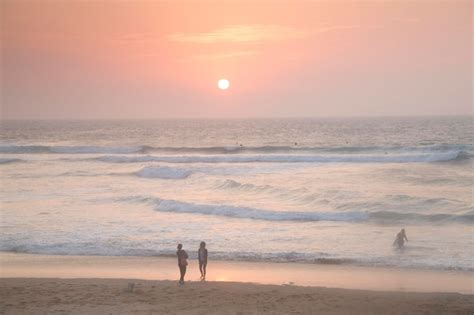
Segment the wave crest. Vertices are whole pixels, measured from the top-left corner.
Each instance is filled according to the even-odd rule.
[[[183,179],[188,177],[193,173],[190,171],[185,169],[175,168],[165,167],[167,166],[159,167],[155,167],[150,166],[143,168],[136,173],[137,176],[145,178],[150,178],[173,179]]]
[[[371,221],[383,223],[422,222],[436,222],[451,221],[469,223],[474,223],[474,214],[470,212],[463,214],[443,214],[445,213],[436,214],[400,213],[388,211],[376,211],[372,212],[364,211],[324,212],[279,211],[226,205],[198,204],[150,197],[136,196],[124,198],[123,201],[145,203],[152,205],[155,211],[162,212],[196,214],[228,217],[242,219],[249,219],[269,221],[298,221],[302,222],[325,221],[360,222]]]

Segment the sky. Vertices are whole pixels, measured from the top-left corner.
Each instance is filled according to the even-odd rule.
[[[6,119],[132,119],[155,118],[233,118],[440,115],[470,115],[473,110],[473,49],[472,1],[304,1],[291,0],[283,1],[113,1],[109,0],[85,1],[24,1],[2,0],[0,4],[1,20],[1,118]],[[222,78],[229,79],[230,89],[224,90],[217,89],[217,81]]]

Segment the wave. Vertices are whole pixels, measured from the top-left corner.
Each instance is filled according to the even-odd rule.
[[[377,257],[360,256],[356,257],[344,257],[323,252],[297,252],[293,251],[271,252],[231,251],[213,250],[210,254],[210,259],[224,261],[270,262],[281,263],[294,263],[340,265],[371,266],[399,268],[470,271],[474,270],[471,264],[464,262],[451,261],[440,262],[435,259],[425,260],[399,259],[399,256]],[[133,243],[122,240],[118,241],[115,246],[110,246],[110,241],[98,240],[92,242],[86,239],[65,242],[27,243],[9,238],[9,241],[0,241],[0,252],[37,254],[48,255],[107,256],[163,257],[177,257],[174,249],[155,250],[156,246],[148,247],[155,241],[140,243]],[[404,252],[425,250],[430,248],[407,244]],[[187,252],[191,259],[197,259],[196,251],[191,250]]]
[[[86,154],[122,154],[143,153],[146,151],[146,147],[143,146],[117,147],[89,146],[0,146],[0,153],[17,154]]]
[[[367,154],[376,153],[398,154],[417,153],[439,153],[455,151],[474,151],[474,145],[470,144],[439,144],[437,145],[401,146],[351,146],[327,147],[323,146],[319,147],[297,146],[243,146],[237,145],[219,146],[197,147],[156,147],[147,145],[127,146],[57,146],[31,145],[8,145],[0,146],[0,153],[27,154],[41,153],[68,154],[92,154],[96,153],[109,154],[150,154],[155,153],[178,154],[218,154],[259,153],[265,154],[280,153],[341,153],[345,154],[358,153],[363,153]]]
[[[111,163],[132,163],[155,162],[178,163],[273,163],[414,163],[433,162],[452,161],[458,159],[461,153],[460,151],[453,151],[449,152],[437,153],[415,154],[391,155],[386,154],[380,155],[233,155],[229,156],[223,155],[172,155],[163,155],[159,156],[155,155],[133,156],[103,156],[93,159],[104,162]]]
[[[410,259],[400,259],[396,256],[383,257],[342,257],[323,252],[263,252],[241,251],[223,251],[213,250],[210,254],[210,258],[214,261],[234,261],[257,262],[290,263],[367,266],[374,267],[404,268],[426,270],[474,271],[472,265],[468,263],[450,262],[441,263],[435,260],[414,261]],[[69,242],[54,242],[40,244],[36,242],[27,244],[18,241],[0,242],[0,252],[37,254],[46,255],[104,256],[164,257],[176,257],[175,249],[155,250],[156,246],[148,247],[146,243],[131,244],[123,241],[116,242],[116,246],[110,246],[109,241],[99,241],[93,242],[76,240],[73,245]],[[404,252],[414,250],[418,251],[425,248],[406,244]],[[189,257],[197,260],[197,251],[188,250]]]
[[[227,179],[221,183],[217,185],[217,188],[222,189],[238,189],[243,191],[258,192],[281,192],[277,188],[270,185],[257,185],[249,183],[241,183],[237,181],[231,179]]]
[[[183,179],[189,177],[192,173],[192,171],[184,169],[174,168],[164,166],[160,167],[155,167],[150,166],[143,168],[134,174],[140,177],[146,178],[150,178],[173,179]]]
[[[474,214],[472,211],[464,214],[446,214],[442,213],[436,214],[403,213],[387,211],[376,211],[372,212],[364,211],[324,212],[279,211],[226,205],[199,204],[163,199],[153,197],[133,196],[132,197],[122,198],[121,201],[144,203],[152,205],[155,211],[162,212],[194,214],[218,216],[242,219],[248,219],[270,221],[294,221],[303,222],[326,221],[355,222],[364,222],[371,221],[379,223],[391,224],[421,222],[445,222],[474,223]]]
[[[11,158],[0,158],[0,164],[5,164],[18,163],[25,162],[25,161],[21,159]]]

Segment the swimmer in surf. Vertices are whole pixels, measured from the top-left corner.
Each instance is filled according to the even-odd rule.
[[[393,244],[393,246],[395,246],[399,249],[400,249],[404,246],[405,240],[408,241],[408,239],[405,232],[405,229],[401,229],[401,231],[397,234]]]

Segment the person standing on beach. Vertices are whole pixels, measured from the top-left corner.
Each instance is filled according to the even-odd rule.
[[[398,249],[401,249],[404,245],[405,240],[408,241],[408,239],[405,232],[405,229],[401,229],[401,231],[397,234],[394,242],[393,245],[398,247]]]
[[[188,263],[187,264],[188,255],[185,250],[182,249],[182,244],[178,244],[177,249],[178,264],[180,272],[180,277],[179,284],[184,284],[184,276],[185,276]]]
[[[208,252],[206,248],[206,244],[204,241],[200,243],[200,247],[198,250],[199,269],[201,273],[201,280],[205,281],[206,275],[207,260],[208,256]]]

